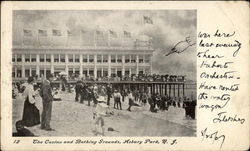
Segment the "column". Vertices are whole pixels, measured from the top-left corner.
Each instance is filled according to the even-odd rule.
[[[122,76],[126,75],[125,74],[125,66],[124,68],[125,60],[125,55],[122,55]]]
[[[69,73],[68,70],[68,54],[65,54],[65,64],[66,64],[65,68],[65,72],[68,74]]]
[[[54,71],[54,54],[51,54],[51,72],[53,75]]]
[[[185,87],[184,82],[182,88],[183,86],[183,98],[185,96],[184,89],[185,91]]]
[[[137,76],[139,72],[139,57],[140,56],[136,55],[136,72]]]
[[[108,55],[108,76],[111,77],[111,55]]]
[[[151,60],[152,56],[152,54],[149,59],[150,63],[150,76],[152,73],[152,58]]]
[[[103,68],[101,68],[101,77],[103,77]]]
[[[83,74],[83,68],[82,70],[83,65],[82,58],[83,60],[82,55],[81,53],[80,56],[80,75],[81,79],[83,76],[82,72]]]
[[[175,96],[175,84],[173,84],[173,88],[174,98]]]
[[[171,97],[171,84],[169,84],[169,97]]]
[[[165,95],[167,95],[167,84],[165,84]]]
[[[15,78],[17,77],[17,68],[18,67],[14,66]]]
[[[39,78],[40,74],[40,66],[38,65],[36,65],[36,73],[38,76]]]
[[[162,87],[160,83],[159,85],[159,89],[160,93],[159,91],[160,95],[162,95]]]
[[[179,90],[179,84],[177,85],[178,91],[177,89],[178,95],[178,97],[180,97]]]
[[[97,59],[97,55],[95,53],[94,58],[94,78],[98,77],[97,76],[97,70],[96,65]]]
[[[38,62],[39,64],[40,60],[39,54],[36,54],[36,62]]]
[[[25,78],[25,69],[24,65],[25,61],[25,54],[22,54],[22,73],[21,77],[24,78]]]

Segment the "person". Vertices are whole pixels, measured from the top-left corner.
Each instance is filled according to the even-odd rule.
[[[28,83],[25,88],[23,95],[23,96],[25,100],[24,104],[22,120],[24,124],[24,126],[30,127],[33,126],[40,124],[40,115],[39,111],[35,105],[35,94],[33,84],[34,80],[33,77],[29,77],[28,79]]]
[[[146,92],[143,92],[142,95],[141,100],[144,107],[146,105],[148,96],[147,96]]]
[[[35,136],[31,131],[25,128],[24,129],[24,125],[25,123],[21,120],[20,120],[16,122],[16,128],[17,132],[13,133],[12,136],[15,137],[25,137],[23,136],[27,137],[31,136]]]
[[[87,89],[86,91],[87,87],[86,83],[83,83],[81,92],[81,96],[80,103],[84,103],[82,102],[86,100],[87,93]]]
[[[107,87],[107,94],[108,98],[107,101],[107,105],[110,105],[110,99],[112,94],[112,90],[110,84],[108,84]]]
[[[115,101],[114,106],[115,110],[117,105],[117,109],[121,108],[119,109],[122,110],[121,103],[121,97],[122,97],[119,91],[117,90],[115,90],[113,96],[114,94],[114,103]]]
[[[132,107],[134,103],[132,94],[129,90],[128,92],[128,96],[129,102],[129,106],[127,110],[130,111],[131,111],[131,107]]]
[[[75,100],[77,103],[80,95],[81,95],[83,86],[82,83],[81,79],[80,81],[79,79],[76,83],[75,89],[76,97],[75,95]]]
[[[47,76],[48,80],[46,78],[44,81],[42,85],[41,92],[41,94],[40,92],[42,98],[43,108],[41,124],[41,129],[44,129],[48,131],[52,131],[55,130],[51,128],[50,125],[51,118],[52,106],[53,97],[52,92],[52,84],[53,76],[54,75],[50,74]]]

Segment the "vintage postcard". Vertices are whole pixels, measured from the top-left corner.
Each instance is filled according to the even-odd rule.
[[[91,1],[87,2],[3,2],[1,9],[1,135],[1,150],[8,150],[248,150],[249,144],[249,3],[243,1],[191,2],[149,2],[132,1],[128,2]]]

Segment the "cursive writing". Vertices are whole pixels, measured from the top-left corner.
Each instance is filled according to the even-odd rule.
[[[226,114],[228,112],[221,112],[217,114],[219,116],[213,119],[214,124],[215,123],[228,122],[240,122],[242,125],[245,121],[245,119],[243,118],[239,118],[237,114],[236,113],[233,117],[229,116]]]
[[[220,147],[221,149],[223,145],[226,138],[225,135],[219,135],[219,131],[218,130],[215,132],[213,132],[209,134],[207,134],[207,128],[205,128],[205,129],[201,131],[202,141],[204,141],[206,139],[212,139],[212,141],[213,139],[212,144],[216,141],[220,141],[221,139],[221,143]]]

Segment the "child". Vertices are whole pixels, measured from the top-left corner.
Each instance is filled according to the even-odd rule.
[[[108,106],[104,103],[98,103],[93,114],[93,116],[95,127],[94,131],[93,131],[95,134],[96,136],[99,132],[98,131],[99,127],[101,127],[101,135],[104,136],[104,121],[103,116],[106,115],[106,109]]]
[[[16,124],[16,128],[17,132],[12,134],[14,135],[12,136],[17,137],[30,136],[30,137],[33,136],[35,136],[33,133],[28,130],[29,129],[24,128],[24,122],[20,120],[21,121],[17,121]]]

